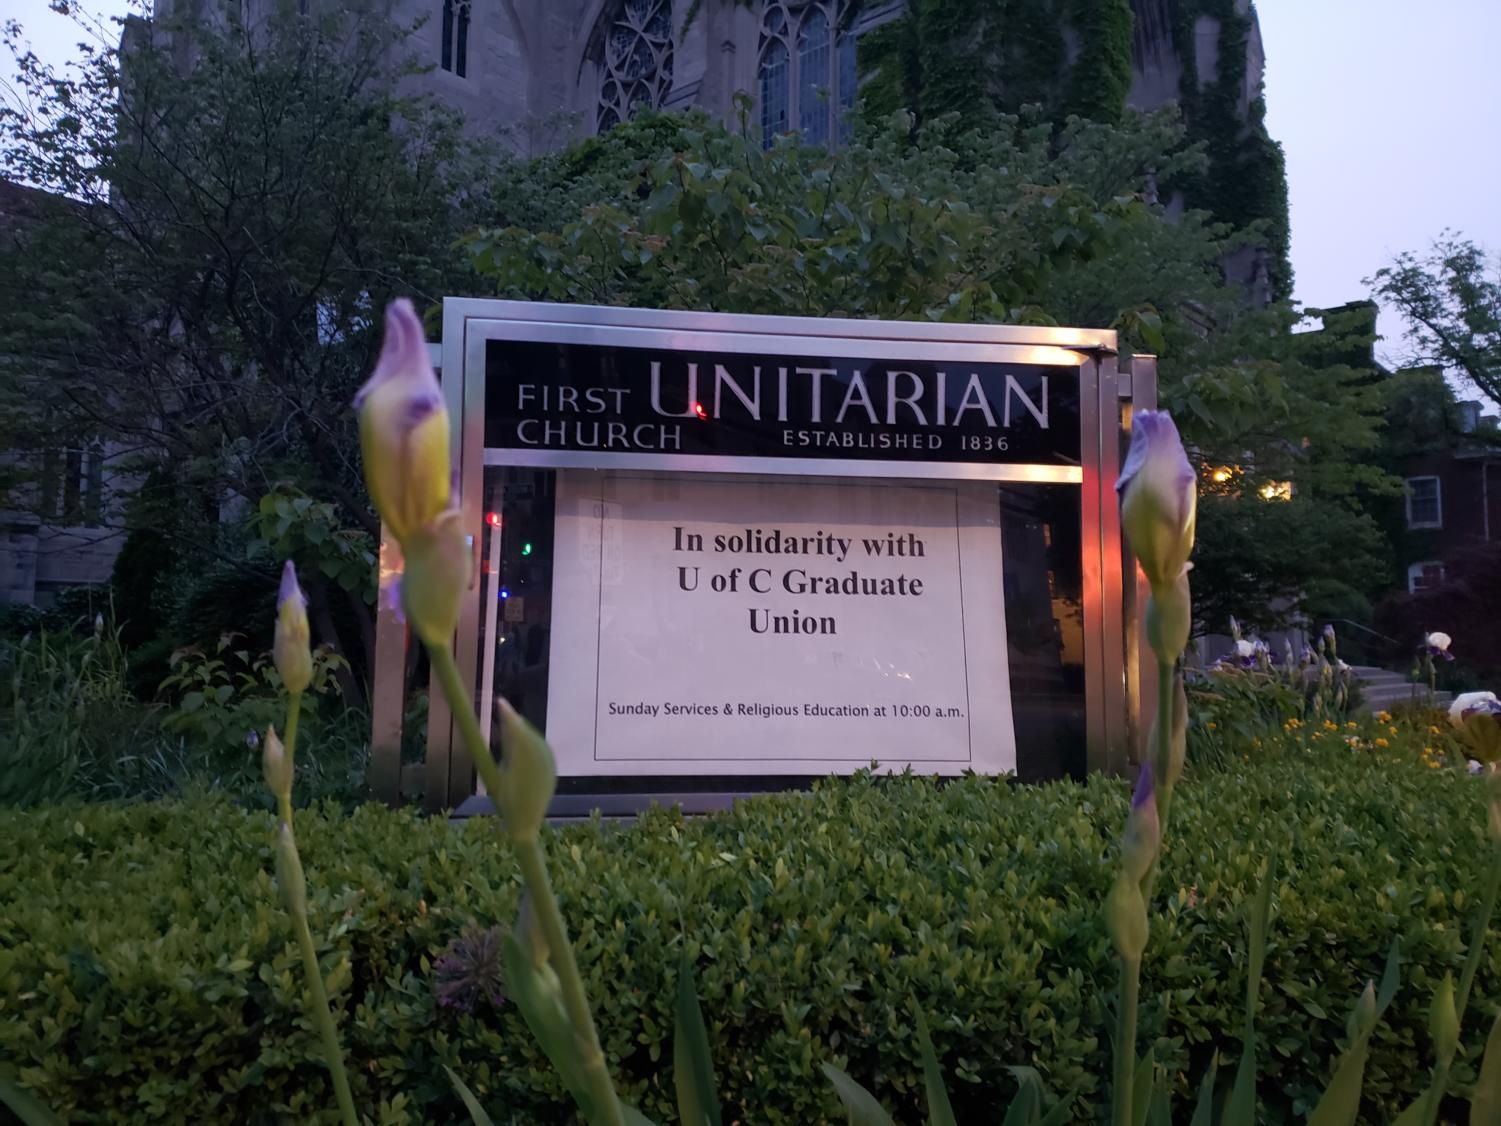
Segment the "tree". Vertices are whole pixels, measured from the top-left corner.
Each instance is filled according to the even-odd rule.
[[[1412,363],[1438,366],[1460,375],[1495,405],[1501,406],[1501,255],[1489,255],[1472,241],[1447,231],[1422,255],[1405,251],[1367,281],[1376,295],[1390,303],[1404,318],[1415,353]]]
[[[1291,331],[1298,316],[1284,305],[1258,309],[1222,272],[1223,255],[1244,236],[1193,210],[1171,221],[1150,199],[1156,177],[1191,173],[1202,162],[1171,115],[1131,116],[1114,126],[1073,118],[1060,132],[1040,114],[1003,116],[979,130],[947,116],[918,124],[898,111],[834,154],[782,140],[765,152],[755,137],[693,117],[642,117],[577,151],[530,165],[525,191],[515,182],[497,197],[553,200],[520,224],[480,230],[466,243],[478,273],[505,297],[757,313],[1116,327],[1126,348],[1161,353],[1161,394],[1206,469],[1234,466],[1233,480],[1213,497],[1209,520],[1223,526],[1222,550],[1203,548],[1194,582],[1205,625],[1221,628],[1230,613],[1269,627],[1304,615],[1363,610],[1388,573],[1378,526],[1361,510],[1364,493],[1397,487],[1386,474],[1355,456],[1377,443],[1382,408],[1372,369],[1355,366]],[[1293,501],[1267,503],[1260,491],[1279,482],[1294,482]]]
[[[494,162],[464,139],[457,118],[401,91],[405,34],[380,13],[307,17],[279,4],[263,24],[168,18],[129,21],[122,51],[94,51],[79,69],[62,76],[19,49],[19,26],[6,30],[17,66],[18,104],[0,112],[0,154],[8,175],[47,191],[39,216],[0,259],[0,357],[7,397],[1,442],[13,451],[101,438],[136,466],[133,523],[169,535],[184,558],[223,556],[259,575],[274,569],[244,557],[245,538],[225,544],[218,525],[222,511],[251,510],[282,482],[296,481],[322,520],[298,545],[322,632],[358,661],[371,644],[370,581],[343,582],[350,545],[371,549],[379,528],[361,488],[350,400],[378,348],[379,309],[398,293],[431,303],[464,287],[464,269],[450,245],[472,221],[475,184],[487,184]],[[25,503],[25,490],[14,490],[6,503]]]

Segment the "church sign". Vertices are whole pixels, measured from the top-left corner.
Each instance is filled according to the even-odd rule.
[[[543,728],[557,755],[564,806],[748,791],[864,768],[1054,776],[1123,762],[1137,707],[1133,603],[1111,494],[1131,404],[1152,406],[1153,369],[1140,357],[1122,372],[1112,332],[746,316],[453,299],[445,303],[442,380],[454,420],[464,519],[474,528],[476,576],[456,643],[460,665],[478,686],[480,721],[488,730],[501,695]],[[440,702],[431,711],[424,786],[430,807],[459,806],[474,789],[472,768]],[[387,641],[377,661],[377,702],[402,699]]]

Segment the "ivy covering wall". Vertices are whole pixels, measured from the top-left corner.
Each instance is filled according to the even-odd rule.
[[[867,77],[861,96],[869,113],[883,115],[904,107],[923,117],[954,113],[966,125],[984,128],[998,117],[1035,104],[1060,122],[1072,114],[1112,124],[1125,113],[1132,80],[1134,17],[1130,0],[908,0],[906,15],[867,34],[860,42],[860,68]],[[1172,46],[1183,70],[1179,96],[1191,143],[1203,143],[1210,162],[1202,173],[1163,188],[1182,191],[1190,206],[1210,211],[1217,220],[1242,228],[1261,223],[1272,295],[1281,299],[1291,294],[1285,171],[1281,148],[1266,134],[1264,100],[1257,90],[1247,110],[1241,110],[1253,16],[1237,11],[1237,0],[1171,0]],[[1213,79],[1200,88],[1196,29],[1202,16],[1218,21],[1216,64]]]

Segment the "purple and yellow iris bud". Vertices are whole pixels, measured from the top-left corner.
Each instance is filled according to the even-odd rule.
[[[462,598],[471,578],[472,564],[470,542],[463,530],[459,510],[451,509],[414,531],[405,543],[405,570],[401,584],[401,596],[408,622],[421,640],[428,645],[448,646],[458,623]]]
[[[1105,921],[1112,940],[1120,956],[1128,963],[1139,963],[1146,948],[1148,937],[1148,922],[1145,902],[1138,884],[1122,874],[1115,882],[1105,904]]]
[[[383,521],[404,548],[416,532],[431,523],[450,506],[449,420],[439,385],[428,358],[423,327],[410,301],[401,298],[386,307],[384,344],[374,372],[356,396],[365,477],[371,497]]]
[[[1139,884],[1151,868],[1157,856],[1161,843],[1161,829],[1155,794],[1154,770],[1150,763],[1142,763],[1122,842],[1121,859],[1123,876]]]
[[[1457,1047],[1459,1031],[1459,1023],[1456,1010],[1452,975],[1446,974],[1435,993],[1430,1012],[1430,1032],[1439,1058],[1445,1060],[1452,1059]]]
[[[1145,629],[1149,644],[1160,661],[1175,663],[1188,644],[1192,623],[1192,605],[1188,574],[1192,564],[1185,564],[1184,568],[1172,582],[1160,586],[1154,585],[1145,610]]]
[[[305,918],[307,910],[305,879],[290,826],[284,821],[279,823],[275,848],[277,882],[290,913],[297,918]]]
[[[1178,581],[1193,549],[1196,519],[1196,478],[1172,418],[1165,412],[1147,410],[1133,415],[1130,449],[1116,486],[1121,496],[1122,525],[1146,577],[1155,590]]]
[[[517,842],[537,839],[556,788],[556,767],[552,751],[542,736],[505,701],[500,700],[501,732],[504,755],[501,767],[503,784],[500,793],[491,796],[504,817],[508,833]]]
[[[287,691],[294,696],[306,690],[312,678],[312,661],[310,647],[310,634],[305,597],[298,583],[294,564],[289,559],[284,566],[278,597],[277,612],[272,653],[274,664]]]
[[[263,775],[269,790],[278,799],[289,800],[293,779],[294,766],[274,728],[269,727],[263,745]]]

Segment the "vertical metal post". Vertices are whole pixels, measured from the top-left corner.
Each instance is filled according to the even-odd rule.
[[[484,648],[478,698],[480,717],[480,727],[486,739],[490,739],[493,719],[495,664],[500,598],[500,570],[503,535],[503,518],[498,515],[496,521],[488,526],[489,548],[487,555],[488,567],[488,581],[482,579],[480,584],[484,601]],[[475,793],[486,793],[483,780],[475,778]]]
[[[382,526],[378,560],[378,585],[373,662],[371,704],[372,727],[368,768],[368,780],[373,797],[390,805],[397,805],[401,798],[401,760],[405,690],[406,628],[395,609],[389,605],[385,593],[404,570],[400,547]]]
[[[1086,764],[1090,772],[1108,770],[1109,764],[1104,685],[1103,577],[1103,541],[1101,531],[1100,359],[1096,355],[1079,368],[1081,416],[1081,457],[1083,476],[1081,492],[1082,601],[1086,722]]]
[[[470,584],[464,595],[455,640],[457,665],[463,681],[471,693],[470,707],[474,706],[478,670],[480,618],[479,557],[483,540],[484,518],[484,497],[485,340],[468,336],[467,323],[460,314],[453,336],[456,368],[463,376],[454,382],[462,404],[456,420],[460,498],[463,526],[469,530],[473,554]],[[444,808],[456,807],[474,793],[474,763],[468,749],[455,730],[451,731]],[[450,337],[445,309],[445,362]]]
[[[1127,720],[1121,526],[1115,487],[1120,469],[1120,415],[1118,361],[1113,355],[1102,358],[1099,368],[1099,413],[1100,457],[1098,481],[1101,548],[1101,705],[1103,709],[1106,769],[1119,773],[1126,769],[1129,753],[1129,733]]]

